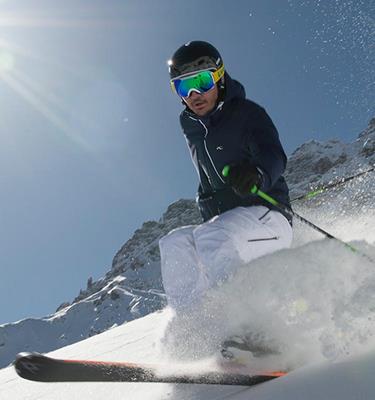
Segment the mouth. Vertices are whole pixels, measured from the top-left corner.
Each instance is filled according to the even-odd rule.
[[[206,102],[200,101],[195,102],[193,103],[193,107],[197,109],[201,109],[205,107],[206,106]]]

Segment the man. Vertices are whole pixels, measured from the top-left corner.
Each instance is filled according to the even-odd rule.
[[[180,116],[180,121],[199,179],[197,201],[203,221],[202,225],[182,227],[174,230],[160,240],[161,266],[163,283],[169,305],[177,311],[182,313],[199,304],[206,291],[226,280],[240,267],[261,256],[290,246],[292,239],[291,219],[249,190],[254,186],[283,203],[289,205],[288,187],[282,175],[285,169],[287,159],[279,140],[276,128],[264,109],[246,98],[243,86],[231,78],[225,70],[222,58],[217,49],[207,42],[194,41],[181,46],[168,62],[172,89],[180,98],[185,107]],[[222,170],[229,165],[229,174],[224,178]]]

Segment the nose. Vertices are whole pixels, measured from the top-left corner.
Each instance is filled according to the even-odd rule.
[[[201,97],[201,93],[199,93],[193,90],[189,95],[188,98],[193,100],[197,98]]]

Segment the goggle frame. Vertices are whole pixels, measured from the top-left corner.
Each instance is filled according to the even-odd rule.
[[[198,71],[187,73],[179,76],[170,80],[170,84],[173,92],[174,92],[181,97],[189,97],[192,91],[195,91],[199,93],[204,93],[212,89],[215,84],[224,76],[225,71],[224,64],[221,67],[215,70],[209,68]],[[178,90],[176,87],[175,82],[179,80],[179,81],[188,80],[186,79],[196,78],[200,74],[209,71],[212,78],[212,83],[211,87],[205,90],[201,90],[203,88],[193,87],[189,89],[186,96],[184,96],[178,92]]]

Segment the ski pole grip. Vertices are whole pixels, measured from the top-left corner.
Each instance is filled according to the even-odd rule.
[[[227,165],[223,167],[222,174],[224,177],[228,177],[229,175],[230,167],[231,166]],[[251,193],[253,194],[257,194],[262,193],[262,191],[261,193],[255,184],[250,190]]]
[[[222,175],[225,177],[228,177],[229,175],[230,167],[231,166],[228,165],[224,166],[224,167],[222,171]]]

